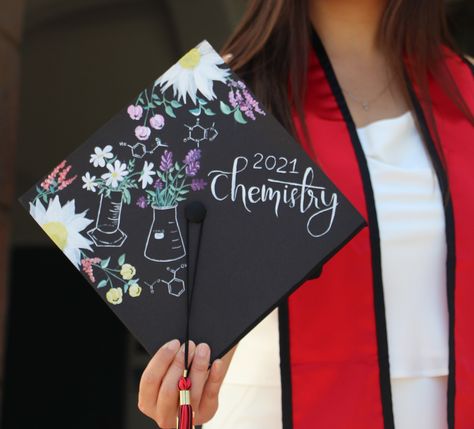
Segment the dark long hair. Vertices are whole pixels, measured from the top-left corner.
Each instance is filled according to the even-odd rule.
[[[229,64],[242,78],[248,82],[259,99],[296,138],[296,134],[291,112],[293,106],[303,126],[304,133],[308,138],[303,109],[310,40],[309,0],[250,0],[247,9],[241,21],[221,51],[223,55],[231,53],[232,57]],[[397,77],[403,79],[403,56],[413,59],[411,80],[419,87],[421,100],[429,102],[428,78],[429,72],[439,81],[446,92],[456,105],[469,119],[474,126],[474,118],[447,68],[442,60],[442,44],[461,55],[449,33],[444,10],[444,0],[387,0],[387,5],[382,16],[378,33],[378,42]],[[434,124],[433,111],[429,108],[427,122]],[[407,91],[404,92],[407,103],[411,105]],[[287,91],[290,84],[291,94]]]

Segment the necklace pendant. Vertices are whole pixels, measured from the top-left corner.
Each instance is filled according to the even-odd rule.
[[[368,111],[369,109],[369,103],[367,102],[362,102],[362,107],[364,111]]]

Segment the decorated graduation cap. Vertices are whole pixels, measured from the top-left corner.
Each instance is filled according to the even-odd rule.
[[[223,355],[286,297],[308,278],[366,223],[362,217],[278,122],[259,102],[244,81],[234,74],[206,40],[186,54],[25,194],[20,199],[34,219],[151,355],[167,341],[176,338],[207,342],[211,348],[211,361]],[[189,389],[189,381],[185,376],[180,385],[183,391]]]

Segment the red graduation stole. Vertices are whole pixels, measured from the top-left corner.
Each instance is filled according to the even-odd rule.
[[[314,150],[323,169],[366,219],[369,224],[325,265],[320,278],[306,282],[279,308],[280,344],[283,420],[283,429],[394,429],[390,384],[388,353],[378,229],[373,195],[367,164],[350,114],[324,48],[317,35],[313,33],[313,49],[310,55],[305,113],[313,148],[305,141],[294,112],[294,116],[301,142],[309,154]],[[448,249],[447,264],[447,289],[450,320],[448,402],[448,429],[474,429],[474,224],[474,129],[467,119],[454,105],[435,81],[430,77],[430,87],[436,124],[447,168],[442,167],[440,153],[434,146],[433,133],[425,118],[426,110],[420,103],[416,89],[410,84],[416,114],[423,128],[423,136],[428,145],[442,191],[449,185],[450,196],[445,209],[446,233]],[[474,83],[472,66],[447,48],[445,60],[470,109],[474,112]]]

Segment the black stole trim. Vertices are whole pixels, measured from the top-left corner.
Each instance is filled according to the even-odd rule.
[[[363,184],[368,217],[373,276],[374,311],[375,311],[377,344],[378,348],[379,378],[384,424],[385,429],[395,429],[392,402],[389,363],[384,297],[382,279],[379,231],[373,190],[366,158],[360,142],[355,125],[331,64],[324,47],[314,28],[311,28],[311,39],[313,48],[322,67],[346,124],[357,159]]]
[[[285,299],[278,308],[279,338],[280,369],[281,381],[281,399],[282,421],[282,429],[293,429],[293,413],[292,392],[290,355],[289,324],[288,305],[288,299]]]
[[[454,214],[451,195],[449,195],[448,180],[446,172],[443,167],[439,154],[436,148],[420,103],[416,95],[411,82],[405,69],[405,79],[418,121],[432,161],[444,199],[445,228],[447,247],[447,294],[449,318],[449,370],[447,400],[447,407],[448,429],[455,429],[455,343],[455,325],[455,262],[456,258],[455,251],[455,241]]]

